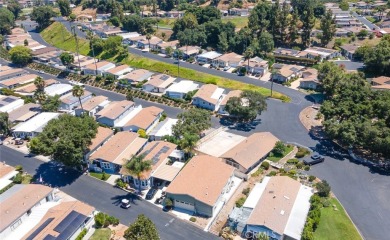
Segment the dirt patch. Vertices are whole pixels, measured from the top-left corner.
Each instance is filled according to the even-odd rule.
[[[71,11],[77,16],[82,15],[90,15],[94,18],[96,18],[96,14],[97,10],[95,9],[87,8],[83,10],[82,11],[82,6],[79,6],[75,8]]]
[[[172,30],[164,29],[158,29],[156,32],[155,36],[156,36],[164,40],[165,41],[169,40],[173,32]]]
[[[128,227],[122,224],[120,224],[116,226],[112,226],[108,227],[110,228],[112,232],[111,239],[114,240],[125,240],[124,236],[123,238],[125,231],[126,231]]]
[[[299,115],[299,118],[302,123],[307,130],[309,131],[312,129],[317,128],[322,126],[322,120],[316,117],[319,111],[319,110],[314,108],[310,106],[301,111]]]

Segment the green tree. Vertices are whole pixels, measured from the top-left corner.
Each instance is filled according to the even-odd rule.
[[[274,154],[279,156],[283,155],[283,154],[286,149],[286,148],[285,144],[281,141],[277,141],[272,151],[273,151]]]
[[[104,50],[111,56],[112,56],[116,54],[119,47],[122,46],[122,37],[120,36],[111,36],[109,37],[108,37],[104,44]]]
[[[120,19],[116,16],[111,18],[110,18],[109,22],[113,24],[112,25],[116,26],[114,27],[119,27],[120,25]]]
[[[256,36],[260,36],[260,34],[268,29],[269,29],[271,16],[272,10],[271,12],[272,4],[266,1],[260,1],[254,8],[251,12],[250,16],[249,17],[248,26],[252,31],[254,33],[258,35]]]
[[[68,68],[73,62],[74,64],[74,56],[68,52],[62,52],[59,57],[60,57],[60,59],[63,65],[67,67]]]
[[[47,99],[47,95],[43,92],[41,92],[35,91],[34,95],[34,99],[40,103],[38,104],[41,104],[42,108],[44,104]],[[50,105],[49,107],[46,103],[45,105],[45,109],[52,109]],[[54,111],[55,111],[58,109],[56,108]]]
[[[26,65],[31,62],[32,58],[32,50],[24,46],[14,46],[9,52],[12,63],[23,66]]]
[[[2,134],[6,136],[10,133],[10,127],[9,116],[7,112],[0,112],[0,134]]]
[[[248,122],[252,121],[256,119],[257,115],[260,115],[262,111],[266,110],[267,106],[264,96],[257,92],[253,91],[246,90],[241,93],[240,97],[231,97],[227,102],[225,108],[226,111],[239,122]]]
[[[226,32],[222,32],[218,37],[218,43],[217,47],[220,52],[225,53],[226,53],[229,47],[228,39],[227,36]]]
[[[173,135],[177,137],[177,138],[181,138],[185,133],[193,135],[197,135],[199,136],[201,132],[211,127],[211,115],[209,111],[202,109],[194,108],[184,112],[178,114],[177,119],[178,117],[178,121],[173,127]]]
[[[321,197],[328,197],[331,190],[331,188],[329,184],[328,184],[326,180],[323,180],[323,181],[316,184],[316,187],[318,191],[318,195]]]
[[[11,0],[7,2],[7,9],[13,13],[14,17],[14,19],[17,19],[18,18],[20,13],[22,12],[22,8],[20,4],[15,0]]]
[[[244,56],[244,60],[248,61],[247,62],[248,67],[249,65],[250,59],[253,57],[254,53],[253,49],[251,48],[247,48],[244,53],[243,56]]]
[[[72,11],[70,7],[70,3],[69,0],[58,0],[57,3],[60,10],[61,16],[67,17],[68,16],[72,13]]]
[[[58,95],[52,96],[47,96],[45,95],[46,96],[41,98],[45,100],[41,103],[42,109],[42,111],[47,112],[56,112],[58,109],[61,103],[60,98]],[[45,93],[40,93],[39,96],[44,95],[44,94]]]
[[[312,4],[307,4],[304,6],[303,13],[301,16],[302,26],[302,32],[301,36],[302,40],[302,43],[304,47],[308,47],[310,44],[310,40],[311,32],[315,24],[314,8],[313,8]]]
[[[32,139],[31,140],[28,146],[31,153],[37,154],[41,154],[45,156],[50,156],[55,161],[71,167],[80,167],[83,163],[83,156],[87,148],[91,143],[91,139],[94,138],[97,132],[98,125],[92,117],[86,116],[81,118],[66,114],[62,114],[58,119],[54,119],[48,122],[48,123],[40,134]]]
[[[141,192],[141,180],[142,174],[152,169],[152,161],[150,160],[145,160],[145,155],[139,155],[137,156],[133,156],[127,163],[125,167],[130,174],[131,175],[137,178],[138,182],[139,192]]]
[[[363,29],[358,33],[357,34],[356,36],[359,38],[364,38],[368,36],[369,34],[367,30]]]
[[[274,43],[273,36],[267,32],[262,32],[259,38],[259,48],[260,52],[264,53],[268,53],[273,51],[274,47]]]
[[[130,224],[129,228],[125,231],[124,238],[127,240],[159,240],[160,238],[157,230],[153,222],[148,218],[144,215],[143,214],[139,215],[134,223]]]
[[[179,144],[180,148],[184,151],[186,158],[187,159],[191,157],[196,146],[196,145],[200,138],[199,135],[184,133],[183,137],[180,140]]]
[[[81,98],[84,94],[84,90],[81,86],[77,85],[75,85],[74,87],[73,85],[72,94],[73,96],[78,98],[80,105],[80,106],[82,110],[82,115],[84,112],[82,104],[81,99]]]
[[[287,43],[287,39],[286,33],[288,29],[290,22],[289,15],[290,17],[290,7],[289,5],[285,0],[282,5],[282,7],[278,20],[280,28],[279,31],[280,41],[282,44],[286,44]]]
[[[166,55],[169,57],[171,57],[173,53],[173,51],[174,51],[172,47],[168,46],[165,50]]]
[[[26,46],[27,47],[29,43],[27,39],[25,39],[24,42],[24,46]]]
[[[73,22],[74,21],[76,20],[77,16],[73,13],[71,13],[68,17],[69,21]]]
[[[36,88],[36,92],[44,92],[44,89],[46,85],[44,79],[41,77],[39,76],[34,79],[34,84]]]
[[[344,11],[348,11],[349,9],[349,5],[347,1],[343,0],[339,3],[339,8],[340,8]]]
[[[334,18],[331,10],[328,10],[321,20],[321,25],[320,25],[322,32],[321,40],[321,44],[324,46],[328,45],[328,43],[332,40],[334,36],[336,31],[336,27]]]
[[[47,6],[40,6],[38,7],[34,7],[34,8],[31,14],[31,20],[35,21],[38,23],[38,27],[39,29],[43,29],[47,27],[51,24],[51,18],[56,16],[56,14],[51,7]]]
[[[149,33],[148,35],[147,33],[146,38],[148,42],[148,49],[150,52],[150,41],[152,37]]]
[[[298,24],[299,18],[297,10],[294,8],[291,14],[291,18],[288,29],[288,41],[289,45],[293,44],[298,39],[299,35],[298,28]]]
[[[2,7],[4,8],[0,8],[0,34],[2,35],[6,35],[10,33],[12,28],[13,28],[15,22],[15,18],[13,13],[6,8]]]

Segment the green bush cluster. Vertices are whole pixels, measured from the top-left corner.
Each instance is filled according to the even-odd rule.
[[[120,188],[125,188],[126,187],[126,183],[121,180],[123,179],[117,179],[116,182],[116,186]]]
[[[242,207],[246,200],[246,197],[242,197],[238,199],[235,203],[236,207],[240,208],[241,207]]]
[[[277,174],[277,172],[276,171],[272,171],[267,175],[270,176],[276,176]]]
[[[290,164],[294,164],[294,165],[298,163],[300,161],[298,159],[294,158],[292,159],[287,160],[287,163]]]
[[[313,240],[314,238],[314,232],[317,228],[320,222],[322,204],[322,200],[320,196],[316,194],[313,194],[310,200],[311,205],[310,208],[303,231],[301,239],[304,240]]]
[[[95,215],[94,220],[95,218],[95,224],[96,228],[104,228],[110,226],[108,225],[113,225],[115,226],[119,224],[119,219],[104,213],[100,212],[99,213]]]
[[[247,196],[249,195],[251,189],[249,188],[250,187],[246,188],[242,190],[242,194],[243,194]]]
[[[190,217],[189,221],[190,220],[192,222],[196,222],[196,218],[194,217]]]
[[[266,170],[268,170],[270,166],[269,162],[265,161],[264,160],[261,164],[261,167]]]
[[[300,147],[298,147],[298,151],[295,156],[298,158],[302,158],[307,155],[310,154],[310,151],[304,148]]]
[[[87,233],[88,232],[86,228],[84,228],[77,237],[76,240],[82,240]]]
[[[309,177],[309,181],[312,182],[316,179],[316,176],[310,175]]]

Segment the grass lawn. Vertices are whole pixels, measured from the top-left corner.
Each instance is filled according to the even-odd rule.
[[[224,23],[231,22],[237,27],[235,28],[243,28],[248,25],[248,17],[243,17],[237,16],[239,17],[228,17],[222,18],[222,22]]]
[[[321,217],[320,222],[318,227],[314,233],[314,239],[317,240],[339,239],[348,240],[357,240],[362,239],[358,232],[351,221],[346,214],[346,212],[337,199],[334,198],[330,199],[331,205],[330,207],[324,208],[321,209]],[[338,210],[336,212],[333,207],[334,204]]]
[[[270,156],[266,158],[269,160],[273,162],[277,162],[282,158],[286,156],[288,154],[293,150],[294,146],[290,145],[291,146],[286,146],[286,148],[282,155],[277,155],[273,154],[275,155],[271,157]]]
[[[220,77],[213,75],[195,71],[195,70],[184,68],[180,68],[180,77],[183,78],[204,83],[215,84],[223,88],[243,90],[251,90],[256,91],[265,96],[270,96],[271,91],[269,89],[225,78]],[[59,48],[70,51],[75,52],[76,48],[75,40],[62,24],[56,22],[41,32],[42,37],[49,43]],[[177,65],[167,63],[154,60],[134,54],[130,54],[126,59],[122,60],[122,63],[137,68],[141,68],[156,72],[165,73],[174,76],[178,75]],[[88,55],[89,51],[89,41],[79,38],[80,54],[84,55]],[[279,99],[289,103],[290,99],[288,97],[280,93],[273,91],[273,98]],[[63,30],[65,38],[69,40],[64,42],[62,40],[62,30]],[[108,59],[110,61],[115,61],[115,57]],[[104,56],[103,52],[100,56]]]
[[[111,230],[107,228],[101,228],[103,229],[99,229],[95,230],[94,234],[91,236],[90,240],[109,240],[111,236]]]
[[[163,18],[159,19],[159,21],[158,26],[161,27],[169,28],[173,28],[174,22],[178,19],[174,18]]]
[[[72,35],[61,23],[57,22],[55,22],[45,29],[40,33],[43,39],[50,44],[64,50],[75,52],[76,52],[76,43],[75,39]],[[84,39],[78,38],[79,50],[80,54],[84,55],[88,55],[90,51],[89,45],[89,41],[88,41]]]
[[[112,175],[105,173],[105,177],[106,178],[102,179],[103,175],[103,173],[100,173],[90,172],[90,176],[97,178],[97,179],[105,181],[106,180]]]

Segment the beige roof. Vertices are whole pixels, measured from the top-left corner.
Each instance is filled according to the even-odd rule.
[[[40,231],[33,239],[37,240],[42,239],[49,235],[53,235],[51,236],[56,237],[61,233],[54,230],[56,227],[58,225],[73,211],[80,213],[87,217],[91,215],[95,209],[91,206],[79,201],[68,201],[66,202],[61,202],[60,204],[50,208],[38,224],[32,229],[22,238],[23,240],[28,239],[30,235],[34,233],[42,224],[50,218],[54,218],[49,224],[42,229]]]
[[[360,46],[355,44],[345,44],[347,45],[342,45],[340,48],[353,54]]]
[[[161,164],[159,168],[154,172],[153,173],[153,177],[154,179],[157,178],[162,180],[169,181],[169,182],[173,181],[176,176],[177,176],[181,169],[180,167],[176,167],[175,165],[169,165],[165,163],[166,164]]]
[[[88,146],[88,150],[92,150],[99,146],[101,144],[108,138],[113,135],[113,131],[109,128],[101,127],[99,126],[97,130],[96,136],[91,140],[91,144]]]
[[[179,50],[183,51],[186,54],[190,55],[194,54],[199,53],[199,52],[201,49],[201,47],[197,46],[182,46],[184,47],[180,47]]]
[[[227,53],[220,56],[221,57],[216,58],[216,60],[220,60],[226,62],[239,62],[243,60],[243,56],[235,53],[233,52],[229,53]]]
[[[1,76],[4,76],[16,73],[22,73],[20,74],[26,73],[28,72],[23,69],[19,68],[12,68],[4,71],[2,71]]]
[[[125,126],[136,126],[142,129],[146,130],[156,119],[164,110],[160,108],[154,106],[150,106],[150,107],[143,108],[141,111],[126,123]]]
[[[71,94],[70,92],[69,94],[62,96],[60,99],[61,102],[67,104],[71,104],[76,102],[80,102],[79,101],[78,97],[73,96],[72,92]],[[92,93],[88,91],[84,90],[84,91],[83,95],[79,98],[82,99],[83,99],[88,96],[92,95]]]
[[[247,221],[247,225],[263,225],[281,235],[283,235],[285,229],[292,209],[300,188],[301,184],[297,181],[287,176],[276,176],[270,178],[268,183],[266,186],[264,191]]]
[[[144,69],[138,69],[129,73],[122,77],[122,79],[128,79],[132,81],[139,82],[140,82],[147,79],[141,79],[145,76],[148,76],[148,77],[148,78],[152,75],[152,72],[149,71]],[[151,75],[149,76],[148,75]]]
[[[9,119],[11,122],[18,121],[24,121],[39,113],[40,109],[40,105],[38,104],[32,103],[28,103],[14,110],[9,113]]]
[[[107,106],[97,113],[96,115],[100,117],[105,117],[111,119],[115,119],[119,116],[130,106],[134,105],[134,102],[125,100],[121,101],[112,102]]]
[[[177,147],[178,146],[174,144],[169,142],[161,141],[157,141],[149,143],[146,146],[139,155],[145,155],[144,158],[145,161],[149,160],[152,161],[152,168],[149,172],[145,172],[141,175],[141,179],[148,179],[153,172],[157,170],[161,164],[165,162],[165,161],[168,157]],[[131,175],[127,170],[126,168],[122,168],[120,172],[122,174],[127,175]]]
[[[137,154],[145,144],[147,141],[147,139],[139,138],[137,133],[131,132],[119,132],[112,137],[100,148],[91,155],[89,159],[99,159],[117,164],[122,165],[126,163],[126,159],[130,159],[132,156]]]
[[[259,67],[264,67],[268,66],[268,61],[264,60],[260,58],[252,58],[249,60],[249,66],[254,68]],[[248,61],[244,61],[243,64],[245,66],[247,66],[248,65]]]
[[[172,47],[172,48],[176,47],[179,43],[179,41],[177,40],[173,40],[175,41],[163,42],[157,45],[160,47],[164,49],[168,47]]]
[[[1,232],[12,223],[19,218],[35,205],[43,199],[53,191],[53,189],[43,185],[37,184],[19,184],[21,185],[16,185],[11,188],[4,193],[0,195],[0,220],[0,232]]]
[[[110,62],[106,61],[99,61],[101,62],[97,62],[95,67],[95,63],[94,62],[89,64],[84,67],[87,69],[91,69],[95,70],[96,68],[99,69],[104,66],[109,65],[107,64],[111,64]],[[80,60],[81,62],[81,59]]]
[[[129,69],[131,68],[127,65],[121,65],[116,67],[115,67],[107,71],[107,73],[116,74],[119,72],[123,71],[124,70]]]
[[[245,168],[248,169],[269,153],[274,147],[276,143],[279,139],[275,137],[272,133],[268,132],[258,132],[251,135],[245,140],[241,142],[221,156],[223,158],[232,159]]]
[[[15,90],[16,92],[27,93],[32,93],[36,90],[36,86],[32,83],[21,87],[16,88]],[[49,86],[56,83],[57,81],[53,79],[48,79],[50,80],[45,80],[45,86]]]
[[[390,84],[390,77],[383,76],[379,76],[381,77],[372,78],[372,83],[376,84],[377,85],[386,85]]]
[[[232,97],[240,97],[242,92],[241,90],[233,90],[231,91],[225,96],[221,102],[220,106],[221,104],[221,106],[226,105],[227,101]]]
[[[211,97],[213,94],[218,88],[219,87],[213,84],[204,84],[206,85],[202,85],[198,91],[196,93],[193,98],[199,98],[210,103],[216,104],[218,101],[219,100]]]
[[[168,75],[164,74],[159,74],[152,76],[151,79],[145,84],[160,88],[166,88],[171,84],[172,84],[175,79],[175,78],[172,77]]]
[[[0,163],[0,179],[4,177],[8,174],[16,170],[15,169],[15,168],[4,163]]]
[[[34,81],[36,77],[38,77],[37,75],[33,74],[27,74],[29,75],[24,75],[10,79],[3,81],[0,82],[3,85],[8,87],[17,84],[25,84]]]
[[[12,69],[11,67],[4,65],[0,65],[0,72],[6,71]]]
[[[90,111],[97,107],[100,104],[107,100],[108,98],[104,96],[99,95],[99,96],[92,97],[92,98],[87,101],[83,103],[83,109],[86,111]]]
[[[305,82],[309,81],[311,81],[318,82],[319,84],[318,77],[318,70],[317,70],[313,68],[310,68],[306,69],[306,70],[302,72],[302,80],[300,80]]]
[[[234,167],[226,164],[219,158],[207,155],[197,155],[192,158],[175,178],[167,188],[166,192],[172,194],[183,194],[188,195],[210,206],[214,206],[220,195],[223,189],[226,185],[230,177],[233,175]]]

